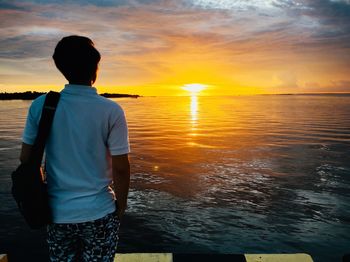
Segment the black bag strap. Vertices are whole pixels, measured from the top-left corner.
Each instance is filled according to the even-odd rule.
[[[60,97],[60,93],[52,91],[50,91],[46,96],[44,104],[42,110],[42,112],[39,124],[38,132],[30,156],[30,161],[36,165],[40,166],[42,160],[45,147],[46,141],[49,135],[53,120],[57,105]]]

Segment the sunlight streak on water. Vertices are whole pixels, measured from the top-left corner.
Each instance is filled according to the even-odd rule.
[[[192,95],[191,97],[191,101],[190,108],[191,114],[192,126],[195,125],[198,119],[198,99],[196,95]]]

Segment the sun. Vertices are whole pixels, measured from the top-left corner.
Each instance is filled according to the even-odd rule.
[[[192,94],[196,94],[198,93],[207,87],[207,85],[205,85],[197,83],[194,83],[190,84],[186,84],[181,87],[183,89],[192,93]]]

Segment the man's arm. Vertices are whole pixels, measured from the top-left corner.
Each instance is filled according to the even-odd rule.
[[[129,189],[130,181],[130,166],[128,156],[128,154],[123,154],[125,155],[120,155],[112,156],[112,165],[113,177],[114,189],[117,200],[119,210],[118,211],[118,215],[119,219],[121,219],[127,207],[127,198]]]
[[[21,163],[25,163],[29,161],[30,156],[32,149],[32,145],[26,144],[27,143],[22,143],[22,147],[20,157],[20,161]]]

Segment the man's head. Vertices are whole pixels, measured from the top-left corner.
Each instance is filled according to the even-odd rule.
[[[81,84],[88,83],[93,84],[95,81],[97,76],[98,64],[101,58],[100,54],[95,48],[93,42],[89,38],[81,36],[77,36],[73,35],[62,38],[58,43],[55,49],[53,56],[56,66],[59,70],[71,84]]]

